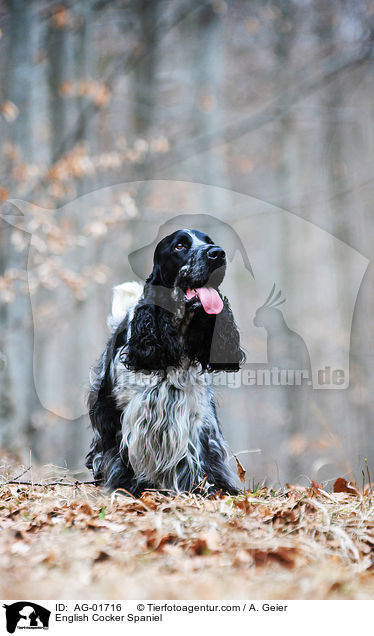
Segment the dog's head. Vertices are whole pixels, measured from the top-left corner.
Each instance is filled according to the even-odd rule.
[[[226,256],[224,250],[213,242],[209,236],[197,230],[180,230],[166,237],[157,245],[154,256],[154,266],[151,276],[147,279],[147,283],[175,290],[173,297],[177,297],[177,290],[181,290],[185,296],[187,310],[195,310],[200,303],[207,314],[219,314],[222,310],[222,300],[217,290],[224,277],[226,268]]]
[[[226,268],[226,257],[224,249],[216,244],[209,236],[197,230],[184,229],[177,231],[161,240],[155,249],[153,271],[146,281],[143,295],[135,309],[131,324],[130,333],[125,362],[128,367],[135,370],[164,370],[170,367],[177,367],[184,361],[201,365],[202,369],[236,371],[244,359],[244,355],[240,348],[238,332],[227,299],[222,297],[219,291],[219,286],[223,280]]]

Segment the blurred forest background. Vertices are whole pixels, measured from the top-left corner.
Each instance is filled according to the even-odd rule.
[[[369,259],[374,255],[374,164],[374,2],[362,0],[248,0],[77,0],[69,2],[10,0],[0,3],[0,201],[0,439],[2,448],[34,461],[66,466],[81,473],[90,439],[87,415],[75,403],[77,393],[84,399],[89,368],[102,349],[108,334],[105,323],[110,303],[112,285],[135,278],[127,254],[155,240],[159,226],[181,213],[205,213],[229,224],[234,221],[233,210],[262,206],[262,212],[287,210],[336,237]],[[360,480],[366,457],[374,475],[373,397],[374,385],[374,303],[372,270],[369,264],[357,299],[350,340],[350,383],[348,389],[323,390],[269,387],[220,388],[220,412],[226,436],[234,452],[251,450],[239,456],[252,480],[274,483],[332,480],[344,474]],[[326,264],[332,281],[318,283],[327,299],[332,297],[339,314],[350,282],[343,257],[334,254]],[[287,249],[292,237],[279,238],[273,222],[268,240],[277,265],[289,277]],[[239,272],[227,291],[239,305],[243,293]],[[317,274],[312,267],[303,288],[306,298]],[[256,241],[244,222],[239,238]],[[338,292],[333,284],[335,272],[344,273]],[[264,244],[257,240],[257,249],[263,251]]]

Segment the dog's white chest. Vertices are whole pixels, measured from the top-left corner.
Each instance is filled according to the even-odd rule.
[[[212,415],[211,389],[207,384],[207,376],[198,372],[197,368],[169,370],[165,376],[159,373],[146,374],[129,371],[122,366],[121,371],[116,373],[115,392],[117,406],[122,410],[122,446],[127,447],[128,457],[137,479],[153,483],[159,488],[179,490],[183,489],[183,482],[193,476],[193,482],[198,484],[204,476],[199,460],[202,427],[207,426]]]

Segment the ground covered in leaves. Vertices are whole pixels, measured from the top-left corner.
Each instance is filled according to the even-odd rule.
[[[0,483],[0,599],[94,598],[107,599],[146,598],[159,599],[221,599],[226,598],[271,599],[374,598],[374,496],[370,487],[363,492],[341,480],[336,489],[342,491],[329,493],[313,482],[309,488],[291,486],[275,491],[265,488],[233,497],[204,498],[198,495],[168,496],[149,491],[137,500],[117,492],[110,496],[90,484],[72,485],[34,485],[44,481],[25,474],[32,485],[9,483],[23,471],[3,468]],[[63,482],[69,482],[69,475],[64,475]]]

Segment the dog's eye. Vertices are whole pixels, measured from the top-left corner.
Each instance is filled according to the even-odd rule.
[[[179,242],[178,242],[175,247],[174,250],[177,251],[181,251],[181,250],[185,249],[185,245],[183,243]]]

